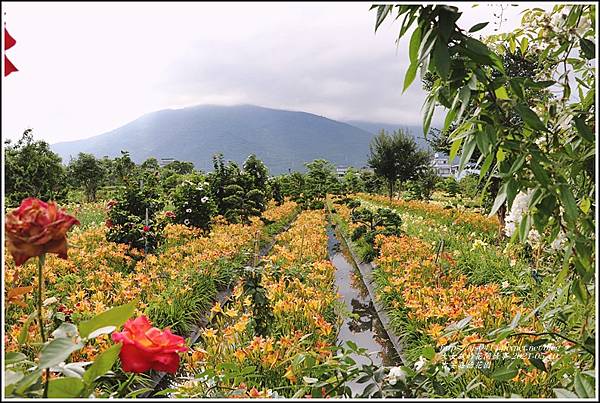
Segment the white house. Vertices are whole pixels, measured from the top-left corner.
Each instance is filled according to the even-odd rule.
[[[455,176],[458,172],[458,158],[456,158],[450,163],[448,155],[441,153],[435,153],[431,165],[433,169],[434,169],[438,176],[445,177]]]

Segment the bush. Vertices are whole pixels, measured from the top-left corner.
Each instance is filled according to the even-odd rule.
[[[216,205],[212,196],[208,182],[203,181],[200,177],[195,180],[185,180],[179,185],[175,189],[173,193],[173,199],[175,218],[175,222],[191,227],[200,228],[207,232],[210,228],[210,223],[212,218],[216,213]]]
[[[163,239],[164,221],[157,219],[156,215],[164,206],[156,189],[156,182],[151,180],[142,187],[137,182],[128,181],[116,199],[108,203],[109,210],[106,224],[109,229],[106,235],[108,241],[125,244],[133,248],[145,250],[148,254],[154,252]],[[146,209],[148,209],[148,222],[145,221]]]

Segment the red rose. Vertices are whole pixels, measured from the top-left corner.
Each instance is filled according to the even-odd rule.
[[[144,225],[143,230],[144,232],[148,232],[150,229],[150,227],[146,225]]]
[[[5,229],[7,240],[7,247],[12,255],[17,266],[21,265],[31,257],[39,256],[46,253],[54,253],[67,260],[67,244],[66,233],[73,225],[80,224],[76,218],[67,214],[63,210],[59,210],[54,202],[46,203],[36,198],[28,198],[23,200],[19,208],[14,210],[6,216]]]
[[[165,215],[167,218],[171,218],[172,219],[176,217],[175,213],[172,211],[167,211],[166,210]]]
[[[123,371],[128,372],[142,373],[151,369],[172,373],[176,373],[179,366],[180,358],[177,353],[187,351],[184,338],[173,334],[167,328],[163,331],[153,327],[146,316],[142,316],[135,319],[126,321],[122,332],[116,332],[112,334],[113,341],[123,343],[120,355]]]
[[[112,220],[108,219],[107,219],[105,223],[106,227],[109,228],[113,227],[114,224],[113,224]]]

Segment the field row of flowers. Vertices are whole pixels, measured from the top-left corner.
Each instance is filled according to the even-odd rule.
[[[393,328],[402,339],[406,357],[419,374],[427,375],[431,388],[427,396],[482,396],[514,394],[522,396],[554,397],[553,388],[562,388],[568,384],[576,356],[570,349],[574,344],[564,340],[550,340],[542,336],[555,329],[546,329],[533,309],[537,292],[529,292],[535,282],[528,273],[519,277],[517,270],[528,266],[516,256],[501,256],[507,251],[479,239],[494,226],[494,222],[471,212],[458,212],[421,202],[388,200],[382,197],[360,195],[363,207],[372,208],[386,206],[399,209],[403,220],[401,236],[377,235],[375,241],[379,254],[373,262],[377,294],[389,311]],[[350,232],[354,229],[349,208],[342,204],[335,207],[342,228]],[[444,237],[449,240],[442,250],[439,240]],[[502,278],[509,272],[513,274],[509,282]],[[488,258],[493,266],[485,268]],[[502,267],[499,273],[493,265]]]
[[[388,197],[381,195],[374,195],[361,193],[357,195],[359,198],[415,215],[421,216],[433,222],[443,222],[448,225],[459,226],[463,229],[471,231],[475,231],[487,235],[494,236],[498,230],[498,222],[497,217],[488,217],[463,209],[449,208],[442,203],[430,202],[415,200],[403,200],[394,199],[390,201]]]
[[[334,285],[334,268],[327,257],[327,241],[325,213],[321,210],[302,212],[287,231],[279,235],[277,243],[258,268],[236,286],[232,295],[223,305],[218,303],[213,306],[209,323],[202,333],[200,340],[187,357],[185,369],[190,379],[176,389],[175,395],[187,397],[240,397],[311,396],[305,377],[322,377],[325,372],[335,370],[336,315],[334,311],[337,295]],[[326,395],[329,390],[325,388],[318,393]]]
[[[63,321],[78,323],[110,308],[138,299],[136,314],[146,314],[155,325],[162,327],[168,326],[180,334],[186,334],[202,314],[208,310],[219,288],[232,281],[234,268],[246,262],[251,256],[255,241],[266,237],[267,228],[259,218],[254,218],[250,225],[228,224],[223,220],[217,219],[210,234],[204,236],[197,230],[181,225],[170,224],[165,228],[166,241],[157,254],[150,254],[142,259],[124,245],[108,242],[105,237],[106,227],[92,224],[88,229],[74,231],[70,237],[69,259],[65,260],[48,254],[45,267],[46,287],[46,320]],[[19,350],[19,336],[27,332],[29,340],[37,340],[38,327],[27,321],[28,315],[33,309],[34,303],[31,293],[25,293],[8,305],[5,312],[6,324],[6,351]],[[10,291],[16,289],[28,291],[36,285],[35,262],[31,260],[22,266],[16,266],[10,254],[5,248],[5,290]],[[289,221],[296,212],[296,202],[287,202],[278,207],[273,202],[266,212],[272,221],[281,222]],[[109,346],[108,336],[104,335],[73,356],[73,359],[91,360]]]

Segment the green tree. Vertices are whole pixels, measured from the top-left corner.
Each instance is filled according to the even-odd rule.
[[[490,214],[511,206],[519,191],[530,193],[527,209],[521,219],[516,234],[524,243],[533,227],[547,244],[565,237],[561,259],[549,255],[555,265],[547,269],[552,281],[552,292],[535,313],[547,305],[557,308],[540,315],[548,336],[574,341],[572,357],[577,359],[577,371],[571,379],[554,389],[557,395],[566,388],[578,397],[591,397],[580,372],[595,368],[594,288],[595,284],[595,207],[596,97],[595,4],[585,4],[557,5],[549,12],[536,8],[523,12],[521,27],[509,33],[496,35],[480,40],[473,35],[487,23],[479,23],[468,29],[459,27],[460,13],[457,8],[443,5],[377,5],[376,29],[396,9],[395,19],[402,20],[400,38],[416,25],[411,37],[409,53],[410,64],[405,77],[404,90],[410,86],[419,70],[437,74],[424,104],[424,133],[428,131],[435,108],[440,105],[447,108],[444,130],[453,124],[457,127],[448,135],[452,142],[450,158],[460,154],[460,169],[470,159],[476,148],[481,152],[481,179],[490,171],[486,184],[493,184],[490,178],[498,178],[498,189]],[[515,75],[505,67],[504,59],[518,53],[538,67],[531,77]],[[517,336],[509,327],[504,336]],[[547,92],[542,89],[553,89],[551,97]]]
[[[171,171],[175,173],[183,175],[187,174],[191,174],[194,170],[194,165],[192,162],[175,160],[163,167],[163,171]]]
[[[5,140],[5,193],[8,206],[18,205],[20,201],[28,197],[36,197],[46,201],[51,200],[62,200],[66,195],[67,191],[65,170],[60,157],[50,150],[48,143],[42,140],[34,141],[31,129],[27,129],[19,140],[14,145]]]
[[[304,165],[307,169],[305,186],[307,187],[305,193],[310,199],[323,200],[328,193],[333,193],[338,189],[339,185],[334,165],[330,162],[322,159],[318,159]]]
[[[387,182],[389,198],[392,199],[396,182],[400,182],[400,187],[404,181],[414,178],[424,169],[428,166],[430,158],[429,153],[419,149],[413,138],[403,130],[401,129],[396,131],[391,135],[382,130],[379,135],[373,138],[370,145],[370,156],[368,162],[370,166],[374,169],[375,174],[384,178]]]
[[[350,166],[342,179],[343,185],[345,191],[351,193],[356,193],[365,191],[365,185],[361,175],[359,171],[351,167]]]
[[[121,150],[121,156],[114,159],[114,173],[119,184],[122,185],[129,179],[137,176],[137,166],[132,160],[128,151]]]
[[[83,188],[88,202],[92,202],[96,201],[96,193],[100,186],[102,186],[106,177],[106,172],[103,165],[94,155],[85,153],[79,153],[77,159],[71,160],[67,168],[67,171],[70,178],[75,186]]]

